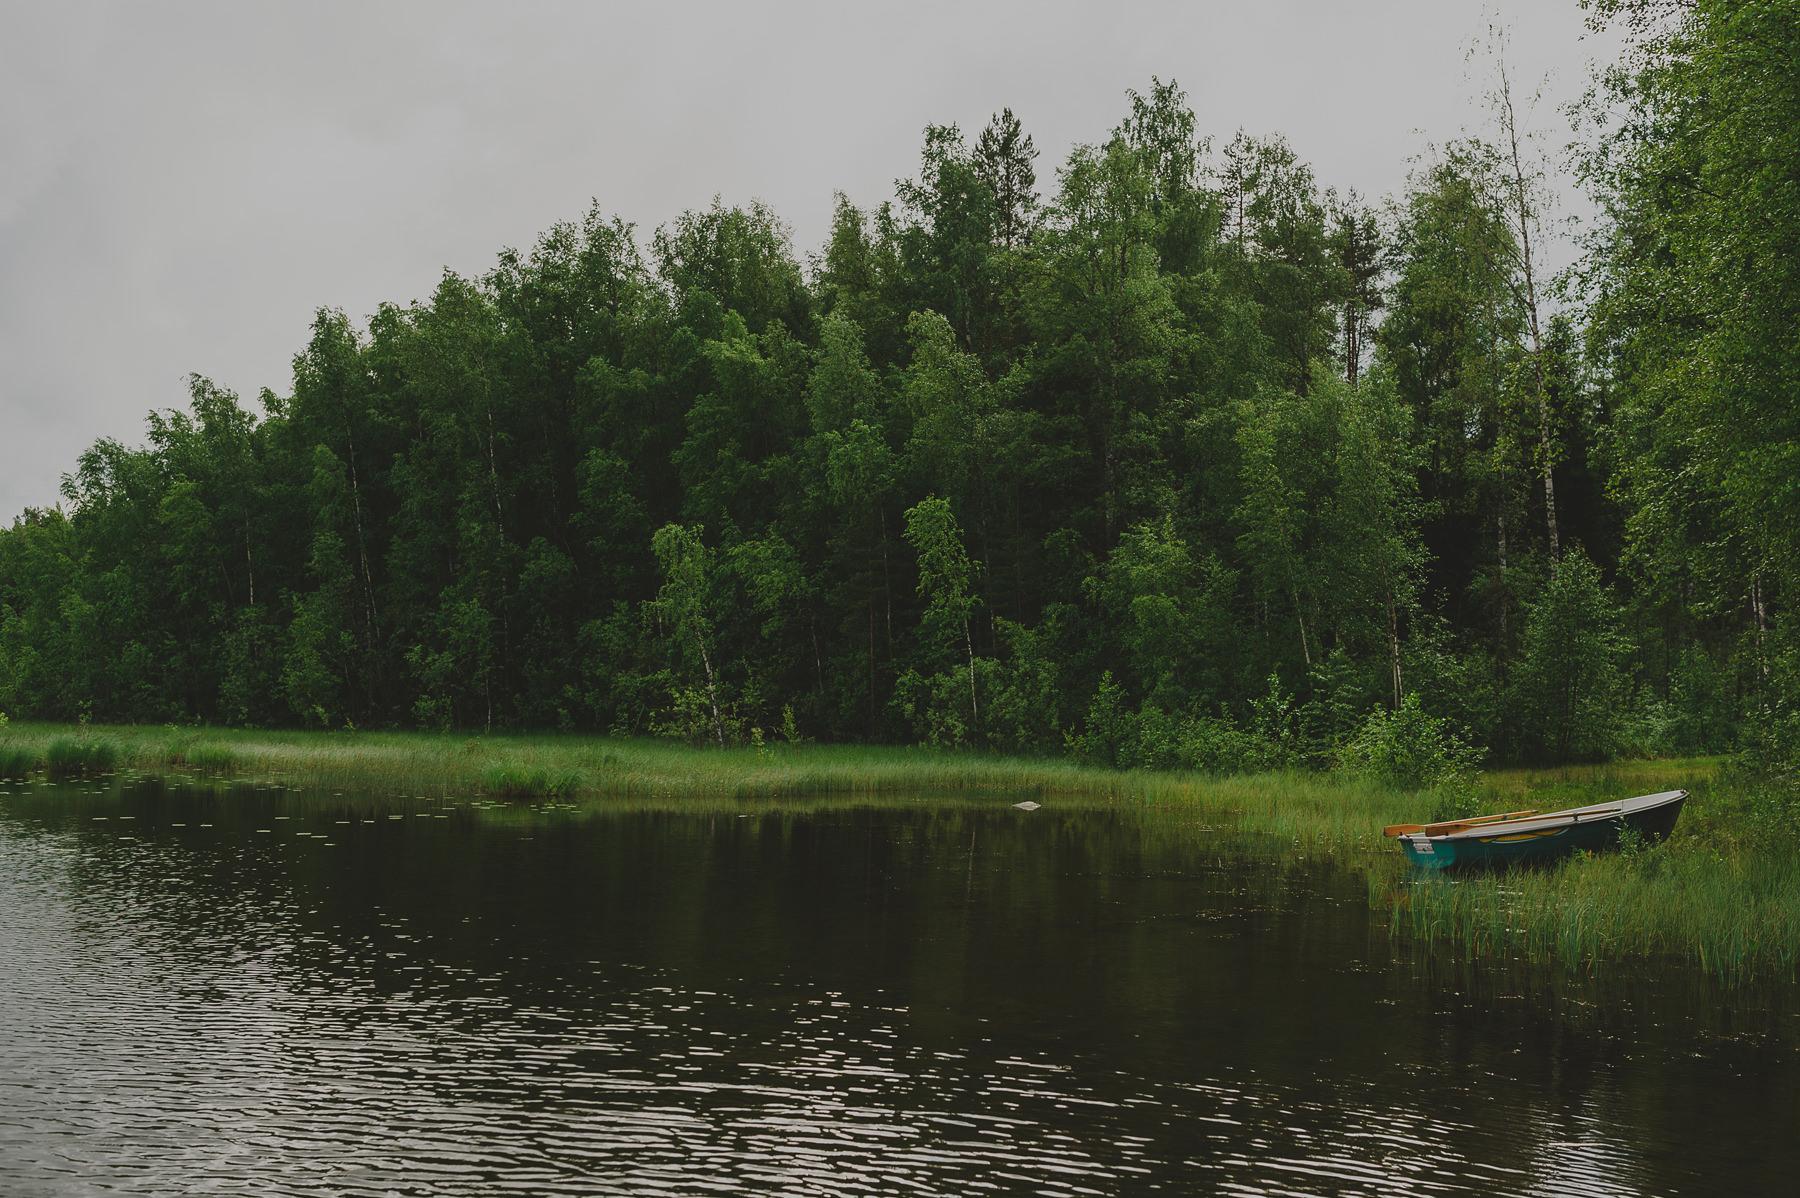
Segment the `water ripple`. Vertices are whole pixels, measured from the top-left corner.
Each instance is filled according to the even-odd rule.
[[[1422,1011],[1387,1027],[1395,1046],[1336,1063],[1343,1037],[1278,1057],[1247,999],[1230,979],[1261,951],[1202,913],[1157,920],[1143,951],[1180,962],[1131,995],[1062,996],[1080,977],[1052,969],[1014,993],[981,972],[982,953],[959,956],[949,985],[924,954],[964,933],[970,871],[942,871],[944,890],[886,942],[872,930],[893,916],[894,889],[740,895],[800,941],[873,956],[878,986],[796,958],[757,921],[736,923],[730,944],[682,957],[682,928],[709,879],[682,873],[678,887],[640,873],[575,918],[516,903],[507,888],[554,868],[555,837],[522,847],[515,832],[463,823],[374,822],[352,869],[309,833],[337,826],[338,812],[299,810],[201,833],[205,808],[164,797],[133,821],[0,813],[0,1189],[9,1194],[495,1195],[906,1194],[1197,1192],[1255,1195],[1633,1194],[1655,1192],[1619,1109],[1630,1103],[1600,1076],[1558,1098],[1495,1066],[1506,1059],[1478,1033]],[[1091,919],[1053,947],[1099,970],[1117,926]],[[380,870],[405,878],[480,878],[480,893],[434,882],[414,902]],[[1383,985],[1361,961],[1316,975],[1332,986]],[[986,955],[1010,952],[1027,921],[989,942]],[[722,972],[713,960],[754,961],[762,953],[767,970]],[[1167,888],[1179,871],[1144,869],[1145,886]],[[1506,1110],[1482,1099],[1481,1086],[1524,1101]],[[829,923],[861,902],[866,926]],[[1291,1020],[1275,1030],[1290,1041],[1305,1028]],[[570,895],[610,884],[598,873]]]

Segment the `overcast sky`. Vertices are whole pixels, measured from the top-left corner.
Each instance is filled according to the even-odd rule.
[[[1461,53],[1495,11],[1511,27],[1516,76],[1528,84],[1556,72],[1538,121],[1566,141],[1554,103],[1583,89],[1590,59],[1611,59],[1612,41],[1585,37],[1577,0],[1508,0],[1493,10],[1459,0],[1333,0],[882,3],[321,3],[82,3],[0,0],[0,518],[56,502],[59,478],[97,437],[141,442],[147,410],[186,405],[186,375],[196,371],[250,399],[264,386],[285,394],[314,309],[339,306],[361,321],[379,303],[425,297],[444,269],[479,274],[503,246],[527,247],[552,222],[580,217],[592,200],[648,232],[687,208],[764,199],[791,225],[801,255],[820,247],[836,189],[865,206],[891,197],[894,179],[914,172],[924,124],[955,122],[972,133],[1009,105],[1035,138],[1042,191],[1072,144],[1101,140],[1126,111],[1126,90],[1173,77],[1188,91],[1204,132],[1284,133],[1323,183],[1378,198],[1401,189],[1411,156],[1478,123],[1481,82]]]

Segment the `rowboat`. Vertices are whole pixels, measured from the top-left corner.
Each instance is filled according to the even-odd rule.
[[[1383,834],[1399,839],[1410,863],[1433,870],[1503,866],[1547,861],[1580,851],[1597,852],[1617,848],[1623,831],[1634,832],[1646,842],[1656,842],[1670,835],[1689,791],[1673,790],[1543,814],[1534,810],[1424,824],[1402,824],[1386,827]]]

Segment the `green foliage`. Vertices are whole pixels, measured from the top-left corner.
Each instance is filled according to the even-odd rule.
[[[1103,675],[1078,730],[1070,730],[1066,735],[1066,750],[1072,759],[1085,765],[1128,767],[1137,758],[1138,738],[1138,716],[1126,707],[1123,689],[1108,671]]]
[[[948,630],[949,635],[966,634],[966,625],[973,603],[969,590],[973,567],[962,543],[960,529],[947,501],[936,496],[930,496],[906,512],[906,539],[918,553],[919,591],[927,601],[925,617],[928,626],[935,625]]]
[[[1418,515],[1411,423],[1384,371],[1356,388],[1332,378],[1319,378],[1306,393],[1266,392],[1242,405],[1238,430],[1244,487],[1238,514],[1244,528],[1239,540],[1259,597],[1272,618],[1280,612],[1280,644],[1309,669],[1321,652],[1326,628],[1360,653],[1398,657],[1400,631],[1415,615],[1416,578],[1423,556],[1415,531]]]
[[[1062,707],[1065,700],[1055,643],[1058,623],[1053,612],[1038,629],[1000,619],[996,621],[1004,651],[986,674],[988,684],[983,690],[988,746],[1003,753],[1030,755],[1053,753],[1062,747]]]
[[[971,698],[971,685],[979,688],[995,664],[989,659],[980,659],[972,668],[950,669],[926,676],[913,669],[904,670],[896,680],[891,705],[908,723],[919,743],[941,748],[966,748],[978,742],[981,736]]]
[[[666,703],[653,713],[648,724],[648,730],[653,735],[696,745],[711,743],[720,746],[742,744],[745,739],[746,721],[727,700],[715,709],[713,696],[702,686],[675,686],[669,689]]]
[[[1702,647],[1693,646],[1677,656],[1668,675],[1668,697],[1642,692],[1623,714],[1620,735],[1621,751],[1629,756],[1691,756],[1727,752],[1738,744],[1742,719],[1734,663],[1718,661]]]
[[[1054,630],[1032,629],[998,620],[1004,651],[1000,658],[976,657],[968,667],[949,667],[929,675],[907,668],[896,681],[892,703],[921,743],[941,747],[978,748],[1023,755],[1051,752],[1061,746],[1059,673],[1052,643]],[[974,682],[975,702],[971,702],[971,678]]]
[[[1070,757],[1084,764],[1119,768],[1186,769],[1218,775],[1261,772],[1300,764],[1303,758],[1297,710],[1292,697],[1281,692],[1278,677],[1270,676],[1268,694],[1250,703],[1252,717],[1246,728],[1231,719],[1196,715],[1176,718],[1149,702],[1132,711],[1126,706],[1123,689],[1107,672],[1088,707],[1083,724],[1066,734],[1065,747]]]
[[[696,659],[703,670],[705,708],[711,719],[714,737],[720,748],[726,744],[726,734],[710,647],[713,634],[711,587],[713,551],[702,542],[703,528],[669,524],[656,533],[652,547],[666,579],[656,598],[645,605],[646,616],[668,632],[674,649],[691,663]],[[699,706],[701,696],[697,690],[675,692],[675,720],[682,721]]]
[[[1111,633],[1124,652],[1134,685],[1153,705],[1177,711],[1220,694],[1232,673],[1234,640],[1228,603],[1237,579],[1216,555],[1198,562],[1170,516],[1159,522],[1144,521],[1125,533],[1110,560],[1087,582],[1087,594],[1112,624]]]
[[[1408,693],[1396,710],[1377,710],[1366,719],[1357,735],[1339,750],[1337,767],[1347,772],[1368,777],[1386,785],[1409,790],[1436,789],[1452,794],[1466,791],[1478,771],[1483,753],[1447,720],[1422,711],[1417,693]]]
[[[482,785],[484,792],[506,798],[564,797],[578,792],[584,784],[584,778],[578,770],[510,762],[496,762],[489,765],[483,774]]]
[[[1800,313],[1800,271],[1793,252],[1800,229],[1800,199],[1790,181],[1800,156],[1800,79],[1786,50],[1800,32],[1800,16],[1791,4],[1698,0],[1676,19],[1640,28],[1631,63],[1605,75],[1588,114],[1595,127],[1585,164],[1588,183],[1610,219],[1590,258],[1594,322],[1622,359],[1627,443],[1624,478],[1636,501],[1635,532],[1647,557],[1673,567],[1676,555],[1691,558],[1705,584],[1741,595],[1757,569],[1779,574],[1792,586],[1800,551],[1800,419],[1790,397],[1800,355],[1791,332]],[[1610,1],[1596,6],[1601,17],[1649,9]]]
[[[231,771],[238,763],[237,755],[229,745],[213,742],[203,742],[188,748],[185,753],[185,763],[194,768],[209,773],[223,773]]]
[[[53,739],[44,750],[44,767],[52,776],[78,776],[105,773],[114,769],[119,757],[119,744],[111,738],[98,736],[66,736]]]
[[[1594,564],[1577,552],[1567,557],[1538,600],[1529,609],[1524,648],[1516,688],[1520,745],[1527,754],[1553,760],[1589,759],[1606,756],[1616,748],[1620,732],[1622,687],[1620,618]]]
[[[1264,749],[1264,761],[1253,768],[1271,768],[1298,762],[1302,754],[1302,713],[1295,697],[1282,690],[1278,673],[1271,672],[1267,680],[1267,690],[1264,695],[1249,702],[1251,717],[1249,732]]]
[[[947,675],[939,674],[935,685],[925,683],[915,671],[908,670],[899,681],[896,700],[909,714],[917,710],[930,743],[965,744],[980,721],[980,680],[969,622],[976,601],[969,590],[974,568],[962,543],[961,532],[947,500],[931,495],[906,513],[905,540],[916,550],[920,597],[927,601],[920,630],[928,659],[944,661],[955,655],[955,642],[961,640],[968,664],[961,696],[953,700],[946,692]],[[916,697],[929,690],[928,698]]]
[[[750,332],[759,334],[777,320],[791,330],[803,328],[810,304],[785,226],[766,206],[756,201],[749,210],[728,208],[717,200],[704,212],[690,211],[656,231],[652,244],[661,274],[677,292],[703,291],[721,301],[729,310],[741,313]]]
[[[22,778],[37,766],[38,757],[34,751],[20,746],[8,745],[0,745],[0,778]]]
[[[187,763],[187,756],[194,743],[193,736],[176,730],[174,725],[168,725],[171,735],[156,755],[156,759],[160,764],[182,765]]]
[[[1382,212],[1325,186],[1281,137],[1211,140],[1173,80],[1128,93],[1117,122],[1051,169],[1010,110],[978,133],[929,126],[915,176],[866,208],[838,196],[829,239],[809,271],[774,212],[713,202],[644,234],[595,210],[361,325],[329,308],[316,313],[285,393],[247,402],[195,376],[184,409],[152,413],[142,446],[102,439],[75,462],[60,507],[27,511],[0,532],[0,706],[21,717],[237,728],[620,731],[725,747],[778,727],[787,742],[900,741],[1212,773],[1324,763],[1409,690],[1506,759],[1725,751],[1800,692],[1778,661],[1797,585],[1791,388],[1800,209],[1781,185],[1797,127],[1785,6],[1699,2],[1597,88],[1587,168],[1606,217],[1563,319],[1540,329],[1518,200],[1534,183],[1478,139],[1443,146]]]

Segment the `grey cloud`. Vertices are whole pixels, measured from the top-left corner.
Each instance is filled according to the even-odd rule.
[[[0,11],[0,325],[0,517],[55,501],[58,477],[97,436],[139,439],[147,409],[184,404],[186,373],[201,372],[244,395],[288,386],[289,363],[318,305],[360,314],[427,294],[444,268],[479,273],[502,245],[526,245],[553,221],[578,217],[591,200],[647,230],[719,193],[729,202],[765,199],[792,224],[802,254],[823,240],[835,188],[873,204],[914,168],[923,124],[956,121],[972,131],[1010,105],[1037,139],[1043,181],[1075,142],[1100,140],[1125,110],[1124,89],[1175,76],[1188,89],[1206,131],[1285,132],[1324,183],[1377,195],[1398,189],[1424,135],[1444,139],[1474,119],[1459,46],[1482,28],[1480,5],[1426,0],[1391,3],[831,4],[32,4],[6,0]],[[1574,3],[1536,0],[1511,7],[1520,77],[1558,67],[1567,93],[1578,89],[1589,53]]]

